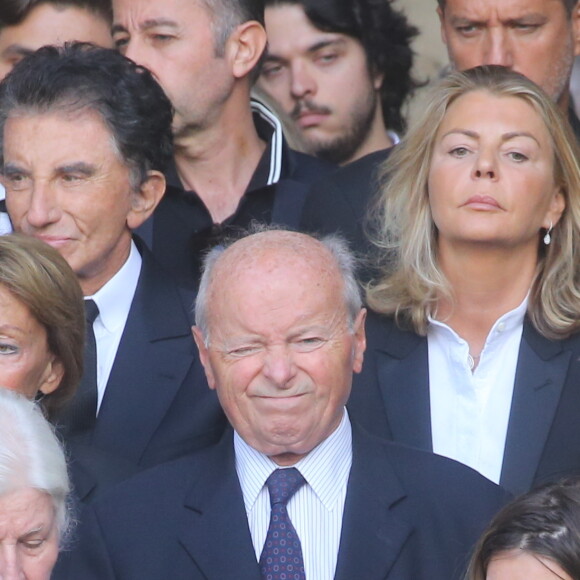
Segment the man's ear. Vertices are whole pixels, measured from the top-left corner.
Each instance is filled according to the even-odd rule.
[[[361,373],[364,357],[364,353],[366,349],[366,336],[365,331],[366,309],[362,308],[356,318],[353,331],[354,343],[353,366],[353,373]]]
[[[228,40],[226,44],[226,55],[230,61],[234,77],[240,79],[246,77],[254,68],[259,61],[265,49],[267,40],[266,32],[263,26],[256,21],[247,21],[237,27]]]
[[[381,88],[384,81],[384,74],[375,72],[372,76],[373,87],[376,91],[380,91]]]
[[[140,185],[138,189],[132,192],[131,204],[131,208],[127,218],[127,225],[132,231],[138,227],[148,219],[161,200],[165,192],[166,186],[166,181],[162,172],[150,170],[144,182]]]
[[[209,387],[213,390],[215,389],[215,377],[212,370],[209,358],[209,351],[205,343],[205,339],[199,327],[197,326],[192,326],[193,337],[198,348],[200,360],[205,372]]]

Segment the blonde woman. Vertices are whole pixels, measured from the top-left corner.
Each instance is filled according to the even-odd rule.
[[[352,414],[377,434],[459,460],[513,492],[523,492],[545,478],[580,469],[580,282],[578,272],[580,233],[580,171],[575,140],[555,104],[535,85],[521,75],[500,67],[489,66],[451,75],[435,88],[421,119],[387,161],[388,182],[381,198],[383,276],[368,289],[368,303],[379,315],[370,317],[367,330],[369,347],[362,376],[357,377],[350,406]]]

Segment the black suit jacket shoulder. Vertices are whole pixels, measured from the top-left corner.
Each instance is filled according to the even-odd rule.
[[[580,440],[580,387],[580,333],[563,340],[550,340],[540,335],[526,318],[520,346],[500,483],[512,493],[518,494],[547,481],[561,477],[580,473],[580,445],[570,444]],[[371,312],[367,319],[367,348],[362,373],[355,376],[348,407],[354,418],[376,435],[422,449],[432,450],[427,339],[411,331],[401,330],[392,318],[381,316]]]
[[[211,444],[219,439],[226,425],[226,421],[214,391],[209,390],[192,335],[189,307],[184,304],[184,294],[157,264],[146,248],[141,248],[143,260],[141,273],[95,425],[93,429],[72,439],[72,443],[92,446],[122,462],[132,465],[138,470],[175,458]]]
[[[138,233],[144,240],[159,262],[174,278],[181,285],[194,291],[197,289],[203,255],[212,244],[212,238],[223,229],[237,230],[249,227],[253,221],[270,223],[285,226],[291,229],[298,229],[304,203],[311,183],[334,170],[335,166],[310,156],[292,150],[284,143],[282,149],[281,171],[279,180],[269,185],[265,185],[253,192],[273,196],[273,204],[268,220],[262,219],[261,214],[255,213],[255,209],[247,210],[242,219],[212,229],[211,217],[200,199],[194,194],[176,186],[168,186],[166,193],[150,218],[138,229]],[[260,203],[257,208],[263,208]]]
[[[367,214],[380,193],[378,175],[381,165],[389,156],[391,149],[384,149],[365,156],[325,176],[312,185],[305,201],[299,228],[307,233],[328,234],[339,233],[347,239],[352,249],[360,256],[372,255],[373,247],[369,239],[368,232],[370,226]]]
[[[297,182],[309,185],[321,179],[326,175],[329,175],[336,170],[336,165],[307,154],[291,149],[285,144],[283,151],[285,158],[285,170],[282,179],[290,179]]]
[[[69,575],[58,578],[145,580],[164,578],[198,580],[259,580],[260,576],[248,526],[242,495],[234,464],[232,436],[228,434],[216,447],[156,468],[125,482],[87,508],[88,514],[80,532],[79,546],[71,557]],[[347,491],[336,579],[395,580],[459,580],[469,551],[480,532],[506,498],[501,490],[471,470],[454,462],[415,450],[399,447],[374,437],[357,428],[353,428],[353,463]]]

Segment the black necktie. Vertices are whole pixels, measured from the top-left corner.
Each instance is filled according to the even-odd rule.
[[[96,341],[93,328],[93,324],[99,313],[96,303],[92,299],[84,300],[86,324],[84,358],[84,371],[77,392],[64,411],[63,421],[67,434],[71,435],[88,431],[93,428],[96,420],[98,394],[97,385],[97,356]]]
[[[304,564],[300,540],[296,531],[292,524],[287,512],[287,503],[297,490],[305,483],[305,479],[295,467],[286,469],[278,469],[272,473],[266,482],[270,494],[271,510],[270,521],[266,539],[260,559],[260,567],[262,578],[266,580],[305,580]]]

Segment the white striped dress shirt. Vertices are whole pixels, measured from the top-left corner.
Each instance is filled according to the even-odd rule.
[[[350,423],[346,411],[339,426],[329,437],[293,466],[299,470],[306,482],[288,502],[288,513],[301,542],[307,580],[332,580],[335,574],[348,479],[352,462],[352,436]],[[234,439],[236,467],[242,490],[251,534],[257,560],[259,561],[269,526],[270,512],[269,493],[265,484],[269,476],[279,466],[268,457],[249,446],[235,432]]]

